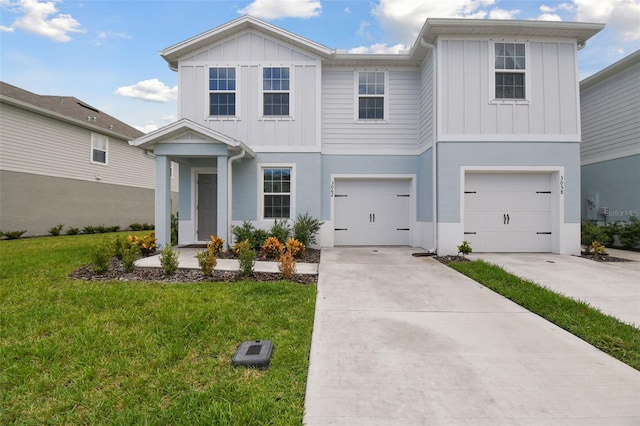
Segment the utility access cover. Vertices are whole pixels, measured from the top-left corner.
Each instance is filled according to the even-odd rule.
[[[270,360],[273,349],[273,344],[271,340],[255,340],[244,342],[241,344],[232,359],[232,366],[239,366],[252,367],[262,369],[267,369],[270,364]]]

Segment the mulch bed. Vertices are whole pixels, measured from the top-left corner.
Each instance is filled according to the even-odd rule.
[[[281,274],[277,273],[255,272],[246,278],[236,271],[221,271],[215,270],[212,276],[205,276],[200,269],[178,269],[174,274],[169,276],[160,268],[151,268],[135,267],[133,272],[125,273],[121,261],[113,258],[107,271],[100,273],[93,272],[93,264],[86,265],[71,273],[69,277],[73,279],[80,279],[88,281],[138,281],[172,283],[195,282],[233,282],[245,280],[251,280],[261,282],[283,281]],[[316,284],[318,278],[317,274],[295,274],[290,281],[302,284]],[[306,263],[320,263],[320,250],[308,249],[305,257],[296,261]],[[227,251],[219,258],[234,258],[233,253]],[[257,256],[256,260],[268,260]]]
[[[612,263],[617,262],[632,262],[632,260],[628,259],[620,258],[608,255],[608,254],[596,256],[592,254],[588,253],[583,253],[579,256],[586,259],[594,260],[593,261]]]
[[[466,257],[457,255],[450,255],[446,256],[433,256],[434,259],[446,265],[447,265],[452,262],[467,262],[471,260]]]

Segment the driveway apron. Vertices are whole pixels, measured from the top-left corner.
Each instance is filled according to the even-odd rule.
[[[569,425],[640,424],[640,372],[614,359],[574,336],[432,259],[410,256],[416,249],[404,247],[323,248],[306,396],[304,423],[309,426],[342,425]]]

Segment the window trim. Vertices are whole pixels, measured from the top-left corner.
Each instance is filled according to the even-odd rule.
[[[359,123],[389,123],[389,70],[363,68],[354,70],[354,122]],[[382,73],[384,76],[384,93],[382,96],[378,95],[361,95],[365,97],[383,97],[383,119],[361,119],[359,116],[359,101],[361,96],[359,92],[359,75],[363,72],[373,73],[372,72]]]
[[[279,121],[294,120],[294,97],[292,93],[294,85],[294,69],[292,66],[282,65],[261,65],[259,68],[259,75],[258,77],[260,98],[258,104],[259,112],[258,110],[259,119],[266,121],[270,120]],[[289,70],[289,90],[272,90],[266,91],[264,88],[264,69],[268,68],[285,68]],[[264,115],[264,97],[265,93],[287,93],[289,96],[289,115]]]
[[[91,132],[91,140],[90,159],[90,163],[105,166],[109,166],[109,138],[108,136],[93,132]],[[105,153],[105,162],[95,161],[94,159],[94,151],[101,151]],[[105,150],[96,147],[96,142],[100,138],[104,138],[105,142]]]
[[[530,45],[529,41],[501,39],[503,40],[490,40],[489,46],[490,52],[490,59],[489,88],[490,104],[530,104],[531,89],[530,85],[531,79],[531,66]],[[496,56],[495,51],[495,45],[500,43],[515,44],[520,44],[524,45],[525,51],[525,66],[524,70],[513,70],[496,68],[495,65]],[[525,98],[496,98],[496,88],[495,81],[497,73],[520,73],[524,75]]]
[[[258,216],[259,220],[266,221],[274,221],[277,219],[286,219],[293,220],[296,216],[296,167],[295,163],[260,163],[257,165],[258,175]],[[269,169],[271,168],[288,168],[292,171],[290,175],[291,179],[289,196],[290,194],[289,218],[269,218],[264,216],[264,169]]]
[[[205,102],[206,120],[217,121],[236,121],[240,120],[240,104],[239,100],[240,74],[238,67],[225,64],[215,64],[213,65],[207,65],[205,75],[205,86],[207,89],[207,95],[205,98]],[[235,69],[235,90],[218,91],[209,89],[210,85],[210,70],[215,68],[231,68]],[[212,93],[231,93],[235,94],[235,115],[211,115],[211,103],[210,98]]]

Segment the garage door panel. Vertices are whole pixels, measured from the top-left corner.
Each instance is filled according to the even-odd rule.
[[[551,252],[552,236],[552,214],[551,173],[468,173],[465,177],[465,186],[464,237],[476,252]]]

